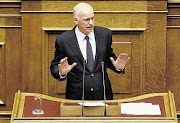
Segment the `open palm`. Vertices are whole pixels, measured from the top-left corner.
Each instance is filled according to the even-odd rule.
[[[63,75],[67,74],[73,67],[77,65],[77,63],[74,63],[71,65],[68,64],[67,57],[66,57],[60,61],[60,64],[58,64],[60,74]]]
[[[117,57],[116,62],[111,56],[110,60],[111,58],[112,64],[113,64],[115,68],[120,69],[126,68],[125,67],[130,58],[129,56],[128,58],[128,54],[124,53],[122,53]]]

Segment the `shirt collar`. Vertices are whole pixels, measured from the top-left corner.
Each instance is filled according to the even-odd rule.
[[[86,35],[79,31],[78,26],[76,26],[75,31],[76,36],[79,38],[79,39],[81,43],[84,39]],[[94,39],[94,30],[87,35],[92,41]]]

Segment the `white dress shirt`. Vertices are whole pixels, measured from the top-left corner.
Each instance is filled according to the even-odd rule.
[[[75,32],[79,46],[82,54],[85,60],[87,60],[87,53],[86,48],[87,42],[85,38],[86,35],[79,31],[78,26],[75,28]],[[96,51],[96,43],[95,38],[94,31],[90,32],[87,36],[89,37],[89,41],[91,45],[93,53],[93,57],[95,61]]]

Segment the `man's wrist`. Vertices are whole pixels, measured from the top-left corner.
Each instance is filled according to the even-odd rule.
[[[63,75],[61,75],[60,71],[59,73],[60,79],[62,79],[66,78],[67,74]]]
[[[118,69],[116,68],[117,71],[124,71],[125,70],[125,66],[123,69]]]

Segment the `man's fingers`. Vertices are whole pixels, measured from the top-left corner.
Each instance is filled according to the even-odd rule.
[[[124,53],[121,53],[121,59],[124,59],[125,55]]]
[[[120,59],[124,59],[126,57],[126,53],[121,53],[119,56]]]
[[[62,59],[60,62],[60,64],[64,63],[65,59]]]
[[[77,65],[77,63],[73,63],[71,66],[71,69]]]
[[[121,53],[118,58],[121,59],[122,59],[123,55],[122,53]]]
[[[67,62],[67,59],[69,58],[65,57],[64,60],[64,62]]]
[[[63,58],[65,59],[61,59],[60,64],[68,63],[67,62],[67,57]]]
[[[62,64],[58,64],[59,69],[62,69],[63,68]]]
[[[111,56],[110,58],[111,61],[114,65],[115,61]]]
[[[129,54],[123,53],[122,53],[119,55],[119,59],[125,60],[126,62],[128,55]]]
[[[128,57],[127,60],[128,62],[130,59],[130,57]]]
[[[124,60],[126,60],[128,56],[128,54],[124,54]]]

